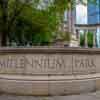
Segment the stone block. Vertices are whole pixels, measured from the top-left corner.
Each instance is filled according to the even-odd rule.
[[[100,90],[100,79],[96,79],[96,90]]]
[[[48,82],[42,81],[23,81],[13,80],[15,81],[9,80],[0,80],[0,92],[3,93],[1,92],[6,93],[8,93],[20,95],[48,95]]]

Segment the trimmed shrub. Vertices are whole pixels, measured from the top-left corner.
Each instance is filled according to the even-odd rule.
[[[92,48],[93,46],[93,33],[92,32],[88,32],[87,35],[87,39],[88,47]]]
[[[81,33],[80,34],[80,45],[82,48],[85,44],[85,35]]]

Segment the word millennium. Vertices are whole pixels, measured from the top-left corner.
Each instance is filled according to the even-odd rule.
[[[66,60],[63,56],[59,56],[51,55],[53,56],[49,55],[23,55],[25,56],[21,55],[23,56],[19,55],[15,55],[17,56],[8,56],[0,57],[0,69],[5,68],[18,68],[27,69],[27,67],[29,68],[33,68],[34,70],[38,69],[36,70],[40,69],[39,70],[41,69],[42,70],[46,69],[44,70],[49,69],[54,69],[52,70],[57,69],[55,70],[66,67],[67,66],[66,64]]]

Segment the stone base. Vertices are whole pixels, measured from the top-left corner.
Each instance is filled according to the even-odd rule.
[[[86,79],[86,75],[78,76],[20,76],[12,75],[14,76],[8,75],[0,75],[0,93],[8,93],[20,95],[35,95],[33,96],[41,95],[64,95],[73,94],[77,94],[95,91],[96,90],[96,82],[98,87],[97,88],[100,87],[100,86],[99,81],[96,81],[96,78],[92,76],[91,77],[90,79],[88,75]]]
[[[95,91],[96,90],[100,90],[100,49],[92,48],[94,49],[83,48],[85,49],[75,48],[26,48],[1,48],[0,51],[0,93],[10,93],[20,95],[39,95],[37,96],[44,95],[60,95],[77,94]]]

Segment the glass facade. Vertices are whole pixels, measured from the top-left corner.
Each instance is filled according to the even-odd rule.
[[[100,23],[100,0],[96,0],[96,4],[93,4],[88,2],[88,23],[91,24],[96,24]]]
[[[76,24],[87,24],[88,20],[87,22],[87,6],[80,3],[76,6]]]
[[[91,4],[93,3],[88,2],[88,10],[87,8],[88,12],[88,24],[100,24],[100,0],[96,0],[96,4]],[[98,48],[100,48],[100,27],[97,27],[96,34],[96,43]]]
[[[100,28],[97,29],[96,37],[97,47],[100,48]]]

